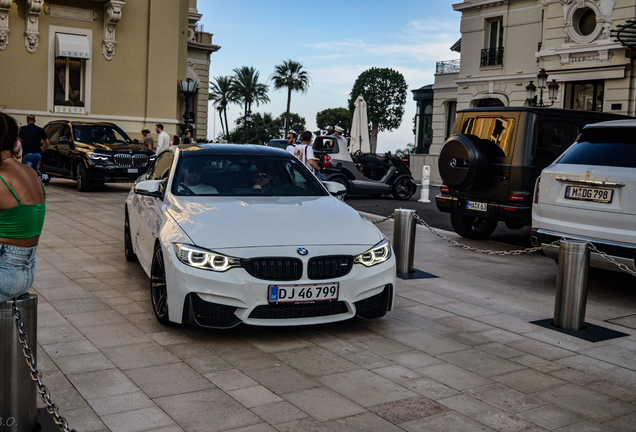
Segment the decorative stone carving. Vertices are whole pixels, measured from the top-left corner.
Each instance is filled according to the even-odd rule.
[[[9,12],[11,5],[11,0],[0,0],[0,51],[4,50],[8,43],[9,23]]]
[[[26,21],[25,44],[26,48],[29,53],[35,53],[38,47],[39,33],[38,26],[39,20],[39,16],[42,10],[43,4],[43,0],[27,0],[27,17]]]
[[[587,44],[599,40],[604,40],[609,41],[610,32],[614,16],[614,7],[617,0],[560,0],[564,11],[564,44],[572,43]],[[576,29],[579,19],[584,11],[583,9],[590,9],[594,14],[596,18],[596,26],[590,34],[584,35],[579,33]]]
[[[106,60],[110,61],[114,58],[116,41],[115,38],[115,30],[118,23],[121,19],[122,13],[122,8],[125,4],[125,1],[121,0],[112,0],[104,3],[104,14],[103,47],[103,54]]]
[[[96,21],[98,18],[98,13],[90,9],[79,8],[62,6],[56,5],[47,5],[44,9],[45,14],[50,15],[51,17],[75,20],[84,21]]]

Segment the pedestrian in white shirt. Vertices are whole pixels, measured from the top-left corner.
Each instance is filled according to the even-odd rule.
[[[301,136],[302,144],[299,145],[293,144],[287,146],[286,150],[297,158],[313,172],[320,180],[324,180],[324,178],[320,172],[320,168],[314,158],[313,148],[311,147],[312,133],[309,131],[305,131]]]
[[[156,153],[158,154],[169,147],[170,143],[170,137],[167,132],[163,131],[164,127],[163,124],[156,124],[156,131],[159,135],[157,141],[157,148]]]

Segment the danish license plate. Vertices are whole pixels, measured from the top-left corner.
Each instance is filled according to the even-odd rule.
[[[269,286],[269,303],[292,303],[296,304],[307,303],[312,303],[320,301],[332,301],[338,299],[339,283],[329,283],[327,284],[299,285],[273,285]]]
[[[476,202],[472,201],[466,201],[466,209],[470,210],[474,210],[486,212],[487,210],[487,203]]]
[[[128,168],[127,172],[130,173],[138,173],[138,168]]]
[[[572,186],[567,186],[565,192],[565,198],[575,200],[589,201],[603,203],[611,203],[613,192],[613,190],[609,189],[603,189],[586,187]]]

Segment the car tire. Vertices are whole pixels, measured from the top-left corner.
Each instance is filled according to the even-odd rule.
[[[87,170],[83,162],[78,160],[75,167],[75,174],[77,183],[77,187],[78,191],[83,192],[87,192],[92,189]]]
[[[150,280],[151,300],[154,313],[158,322],[164,325],[170,325],[168,306],[167,288],[165,264],[161,247],[158,243],[154,251],[151,265]]]
[[[137,262],[138,258],[134,251],[132,243],[132,239],[130,230],[130,226],[128,212],[126,209],[125,214],[124,241],[124,252],[126,260],[133,262]]]
[[[417,186],[408,178],[402,178],[397,181],[393,186],[392,193],[393,197],[398,200],[407,200],[411,198],[415,192]]]
[[[494,153],[496,150],[492,148],[495,144],[481,139],[474,135],[466,134],[454,134],[446,140],[440,151],[438,162],[439,172],[444,184],[456,190],[465,190],[474,189],[488,177],[487,173],[490,160],[490,153]]]
[[[476,217],[470,217],[460,216],[452,214],[451,217],[451,225],[456,233],[465,238],[477,240],[486,239],[493,233],[497,226],[498,222],[494,220],[485,219]]]

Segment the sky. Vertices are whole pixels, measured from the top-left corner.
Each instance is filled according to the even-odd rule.
[[[316,113],[328,108],[347,107],[352,87],[359,74],[373,67],[394,69],[403,74],[408,86],[405,114],[400,128],[378,134],[378,152],[394,151],[414,142],[413,123],[416,107],[411,91],[434,82],[435,62],[460,58],[450,47],[461,37],[459,27],[461,14],[452,10],[452,5],[461,0],[403,0],[392,2],[385,0],[294,0],[241,0],[223,1],[199,0],[197,5],[204,31],[213,34],[212,43],[222,47],[210,56],[210,78],[233,75],[233,69],[250,65],[260,72],[260,82],[268,84],[275,66],[289,59],[302,63],[311,76],[311,83],[307,93],[292,92],[291,109],[305,118],[308,130],[316,131]],[[270,85],[269,96],[271,102],[251,108],[253,112],[270,112],[275,118],[286,110],[287,91],[275,89]],[[222,132],[216,111],[210,107],[208,138],[214,138]],[[228,111],[228,121],[233,128],[233,122],[243,111],[239,105],[231,105]]]

